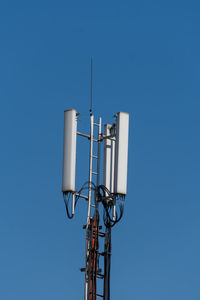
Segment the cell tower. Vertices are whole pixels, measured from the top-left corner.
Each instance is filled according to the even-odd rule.
[[[127,177],[128,145],[129,114],[124,112],[118,112],[115,116],[115,122],[112,124],[104,124],[104,132],[102,132],[102,119],[99,118],[97,124],[94,120],[94,115],[90,109],[90,135],[77,131],[77,121],[79,115],[75,109],[64,111],[64,143],[63,166],[63,180],[62,189],[68,217],[73,218],[77,202],[80,197],[87,200],[88,207],[87,214],[87,223],[83,227],[86,231],[86,242],[85,267],[80,270],[85,273],[85,283],[84,300],[94,300],[99,299],[110,300],[110,274],[111,252],[111,229],[123,216],[124,201],[127,191]],[[78,190],[75,188],[76,155],[77,135],[89,140],[89,177],[87,182]],[[103,156],[103,181],[101,184],[100,171],[100,157]],[[99,238],[104,240],[103,250],[100,250]],[[94,153],[94,143],[97,143],[97,153]],[[102,143],[104,146],[104,152],[101,156],[101,147]],[[94,125],[98,128],[96,136],[95,136]],[[98,284],[98,280],[102,280],[104,284]],[[101,269],[101,261],[102,259],[103,268]],[[104,224],[100,225],[101,220]],[[101,286],[102,290],[98,291]]]

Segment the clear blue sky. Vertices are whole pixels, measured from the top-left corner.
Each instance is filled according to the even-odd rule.
[[[129,1],[43,1],[10,1],[1,0],[0,7],[0,124],[1,147],[0,164],[1,168],[0,211],[0,299],[5,300],[67,300],[83,299],[83,276],[78,269],[84,266],[85,234],[81,227],[86,221],[85,202],[78,204],[75,220],[70,221],[66,217],[61,191],[63,132],[63,110],[74,107],[82,114],[80,125],[87,131],[89,92],[89,68],[91,54],[94,59],[94,90],[95,116],[102,116],[104,122],[110,122],[114,113],[122,111],[130,112],[130,138],[128,175],[128,194],[126,199],[124,219],[113,229],[112,249],[111,300],[200,300],[200,217],[200,191],[199,187],[200,173],[200,115],[200,2],[191,0],[149,1],[145,0]],[[87,178],[87,154],[80,150],[77,186]]]

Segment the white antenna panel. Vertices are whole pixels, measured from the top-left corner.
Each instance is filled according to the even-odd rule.
[[[65,192],[75,192],[75,179],[76,157],[76,147],[77,125],[77,118],[76,114],[77,114],[76,110],[72,109],[70,110],[66,110],[64,113],[64,140],[63,161],[63,176],[62,191]]]
[[[105,138],[104,141],[104,162],[103,181],[103,185],[111,192],[113,192],[114,184],[114,166],[115,146],[115,142],[114,138]],[[104,127],[104,134],[105,136],[109,136],[112,135],[112,125],[108,124],[105,124]]]
[[[126,195],[127,191],[127,175],[128,153],[128,142],[129,120],[129,113],[120,112],[118,114],[117,112],[116,123],[116,137],[115,158],[115,166],[114,187],[114,193],[119,194]]]

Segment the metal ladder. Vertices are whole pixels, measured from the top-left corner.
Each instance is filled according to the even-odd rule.
[[[93,180],[93,176],[96,176],[96,186],[99,186],[100,156],[101,120],[99,117],[99,123],[94,123],[94,117],[91,113],[90,118],[90,145],[89,168],[89,176],[88,199],[88,210],[86,230],[86,249],[85,272],[85,295],[84,300],[96,300],[96,281],[97,277],[96,275],[97,271],[98,253],[98,233],[99,227],[97,218],[99,217],[96,214],[96,220],[95,219],[95,212],[98,213],[98,204],[96,200],[96,189],[92,188]],[[97,154],[93,154],[93,143],[97,141],[98,145]],[[94,126],[98,126],[98,132],[97,139],[94,139]],[[96,171],[93,171],[93,158],[97,161],[96,167]],[[94,240],[94,225],[96,221],[96,223],[95,235],[97,235]],[[93,191],[93,198],[92,195],[92,189]]]
[[[100,160],[101,140],[102,136],[101,127],[102,122],[100,117],[98,123],[94,123],[94,118],[92,114],[90,116],[90,136],[88,137],[90,140],[89,172],[88,200],[88,207],[87,224],[82,227],[86,230],[86,252],[85,267],[80,270],[85,273],[85,289],[84,300],[97,300],[97,298],[106,300],[110,300],[110,266],[111,244],[111,230],[106,228],[105,232],[99,231],[103,228],[99,224],[98,206],[96,190],[94,186],[92,188],[93,182],[93,176],[96,176],[96,182],[95,186],[98,187],[99,186],[100,168]],[[101,293],[97,292],[97,279],[103,280],[103,290]],[[104,248],[103,252],[99,252],[99,237],[104,239]],[[104,268],[103,275],[99,266],[100,256],[103,256],[104,262],[103,261]],[[98,133],[96,140],[94,137],[94,126],[98,126]],[[97,154],[93,154],[93,144],[95,141],[97,144]],[[93,162],[94,158],[96,161],[96,171],[93,171]]]

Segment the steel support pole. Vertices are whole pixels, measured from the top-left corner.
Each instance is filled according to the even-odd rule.
[[[97,160],[97,172],[96,187],[100,186],[99,185],[100,175],[100,163],[101,147],[101,131],[102,123],[102,119],[100,116],[99,120],[98,129],[98,142],[97,157],[98,157]],[[96,204],[97,206],[97,202],[96,200]]]
[[[105,237],[104,254],[104,296],[103,300],[110,300],[110,274],[111,256],[111,228],[106,228]]]
[[[90,251],[89,253],[90,239],[90,227],[89,229],[90,223],[90,213],[91,209],[92,191],[92,165],[93,151],[94,127],[94,117],[91,113],[90,118],[90,143],[89,162],[89,178],[88,197],[88,212],[87,216],[86,235],[86,252],[85,271],[85,287],[84,300],[89,300],[89,294],[90,286],[89,288],[90,282],[90,270],[89,259]]]

